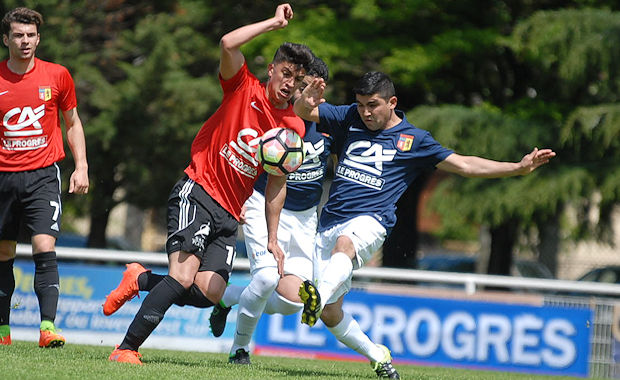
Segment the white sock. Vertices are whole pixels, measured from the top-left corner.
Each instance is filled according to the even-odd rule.
[[[240,296],[236,327],[233,343],[231,350],[231,354],[235,353],[237,349],[242,348],[249,352],[249,345],[257,323],[264,310],[267,300],[274,291],[277,286],[279,279],[279,275],[276,267],[267,267],[258,269],[253,275],[249,285],[243,291]]]
[[[337,339],[348,347],[365,356],[372,362],[377,362],[384,359],[384,352],[375,344],[368,337],[361,329],[356,320],[349,313],[344,313],[343,319],[335,326],[328,329]]]
[[[290,315],[295,314],[303,309],[303,303],[299,303],[293,302],[289,300],[281,295],[276,291],[274,291],[269,298],[265,307],[264,313],[269,314],[275,314]]]
[[[327,266],[320,276],[318,283],[317,289],[321,298],[322,308],[323,308],[331,297],[344,282],[351,276],[353,268],[352,260],[343,252],[336,252],[331,257]]]
[[[221,299],[220,304],[222,304],[226,307],[230,307],[235,305],[239,303],[239,301],[241,294],[245,288],[241,286],[237,285],[229,284],[226,288],[224,293]]]

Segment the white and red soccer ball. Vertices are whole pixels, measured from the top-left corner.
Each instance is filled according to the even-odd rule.
[[[257,154],[257,159],[267,173],[278,176],[286,175],[298,169],[303,162],[304,157],[303,140],[294,130],[286,128],[275,128],[266,132],[260,139]]]

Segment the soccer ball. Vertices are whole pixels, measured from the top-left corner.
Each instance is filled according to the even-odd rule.
[[[260,139],[258,149],[257,156],[258,160],[266,172],[273,175],[280,176],[286,175],[297,170],[302,163],[304,158],[303,140],[294,130],[286,128],[275,128],[266,132]]]

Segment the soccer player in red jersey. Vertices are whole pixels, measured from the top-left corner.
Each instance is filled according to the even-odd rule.
[[[290,4],[282,4],[277,7],[274,17],[236,29],[221,38],[219,78],[224,93],[221,106],[204,124],[195,138],[191,148],[191,162],[185,170],[185,176],[174,186],[168,201],[168,237],[166,245],[169,261],[169,273],[152,288],[148,285],[150,273],[138,264],[130,264],[119,286],[109,294],[103,307],[104,314],[109,315],[138,293],[138,289],[150,289],[128,330],[122,343],[109,355],[109,360],[141,364],[138,349],[159,323],[172,303],[207,307],[219,302],[225,289],[233,264],[238,223],[242,205],[252,192],[254,183],[263,170],[255,157],[258,141],[266,130],[278,127],[291,128],[303,137],[305,133],[304,122],[295,115],[289,101],[304,79],[306,68],[313,58],[312,52],[304,45],[285,43],[280,46],[268,68],[269,80],[263,84],[249,71],[240,47],[261,34],[286,27],[293,14]],[[270,176],[265,194],[267,210],[281,210],[286,193],[286,177]],[[281,275],[284,255],[280,247],[274,246],[270,249],[278,261]]]
[[[35,266],[34,289],[39,301],[41,321],[39,347],[58,347],[64,345],[65,338],[56,333],[54,322],[56,315],[59,292],[59,279],[55,249],[56,237],[59,231],[61,211],[61,189],[59,168],[57,162],[65,158],[59,112],[63,115],[68,143],[75,161],[75,169],[70,178],[69,193],[86,194],[89,184],[84,134],[82,124],[77,112],[77,104],[74,85],[71,75],[65,67],[35,58],[35,52],[40,40],[39,28],[43,22],[42,17],[38,12],[27,8],[17,8],[6,13],[1,23],[4,44],[9,48],[9,59],[0,62],[0,181],[0,344],[10,344],[9,314],[11,298],[15,285],[13,266],[16,250],[16,242],[20,223],[24,223],[30,232]]]

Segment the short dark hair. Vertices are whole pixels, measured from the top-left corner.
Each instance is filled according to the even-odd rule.
[[[377,94],[382,98],[386,100],[396,95],[394,84],[387,74],[377,71],[369,72],[363,75],[361,79],[358,81],[353,90],[356,95],[372,95]]]
[[[274,56],[272,63],[276,64],[283,62],[287,62],[295,64],[299,68],[303,68],[307,70],[314,58],[314,55],[310,49],[306,45],[288,42],[284,42],[277,50]]]
[[[5,14],[2,20],[2,33],[8,36],[10,32],[11,28],[11,23],[33,24],[36,25],[37,31],[38,33],[40,27],[43,23],[43,18],[40,13],[28,8],[23,7],[19,7],[10,11]]]
[[[327,64],[323,60],[318,57],[314,56],[313,60],[308,67],[306,74],[315,77],[319,77],[327,81],[329,78],[329,70]]]

